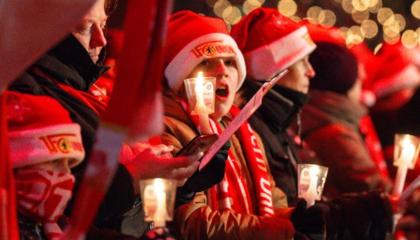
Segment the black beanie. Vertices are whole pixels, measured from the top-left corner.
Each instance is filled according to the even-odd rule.
[[[345,46],[324,42],[316,42],[317,47],[314,52],[310,55],[309,60],[315,71],[315,76],[310,83],[310,89],[326,90],[345,95],[354,85],[358,77],[358,63],[355,57]]]

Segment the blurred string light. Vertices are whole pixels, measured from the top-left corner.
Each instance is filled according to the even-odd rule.
[[[379,10],[377,14],[377,19],[379,23],[384,24],[388,19],[392,17],[394,13],[393,13],[392,9],[388,8],[383,8],[379,9]]]
[[[350,14],[354,11],[354,7],[352,3],[352,0],[342,0],[341,4],[343,9],[346,13]]]
[[[399,32],[398,34],[394,36],[395,35],[388,35],[385,33],[384,32],[383,37],[384,41],[388,43],[389,44],[395,44],[399,41],[400,37],[400,36]]]
[[[361,31],[361,27],[356,25],[357,26],[354,26],[350,27],[346,33],[345,38],[346,36],[346,42],[347,46],[357,45],[358,44],[362,43],[364,40],[364,35],[362,29]]]
[[[411,6],[411,12],[414,17],[418,19],[420,19],[420,1],[418,0],[417,0],[413,2]]]
[[[243,4],[242,9],[245,15],[246,14],[247,14],[253,10],[257,8],[261,7],[264,2],[265,1],[253,0],[246,0]]]
[[[336,21],[336,16],[334,12],[326,9],[321,11],[318,17],[318,23],[322,25],[327,27],[331,27],[335,25]]]
[[[418,42],[418,35],[416,31],[412,30],[406,30],[402,35],[401,39],[401,43],[407,48],[414,48],[417,46]]]
[[[320,13],[322,10],[322,8],[318,6],[313,6],[309,8],[308,9],[306,15],[308,19],[308,21],[314,24],[318,23],[317,22],[318,17]]]
[[[344,37],[345,35],[346,37],[347,32],[349,28],[344,26],[340,27],[339,29]]]
[[[418,44],[420,47],[420,28],[419,26],[416,30],[416,31],[418,38]]]
[[[241,19],[242,15],[240,10],[238,7],[230,5],[223,10],[222,16],[225,22],[228,24],[232,25],[236,23]]]
[[[225,0],[218,0],[213,6],[213,10],[216,16],[223,18],[223,13],[225,10],[227,8],[232,5],[231,4],[229,1]]]
[[[278,3],[278,11],[284,15],[288,17],[294,16],[297,11],[297,5],[295,1],[293,0],[280,0]]]
[[[384,33],[390,37],[394,37],[398,35],[401,31],[401,27],[399,23],[397,22],[393,16],[387,20],[383,25],[383,29]]]
[[[392,9],[384,6],[382,0],[332,0],[334,4],[340,4],[344,11],[352,16],[353,21],[359,25],[349,27],[339,27],[345,37],[347,45],[352,45],[361,43],[366,39],[371,39],[377,36],[380,28],[378,24],[382,25],[383,37],[384,41],[390,43],[394,43],[400,40],[408,48],[412,48],[420,44],[420,27],[414,30],[409,30],[403,31],[406,27],[406,21],[403,15],[394,13]],[[240,7],[232,4],[229,0],[206,0],[207,4],[213,8],[215,15],[223,19],[226,23],[230,25],[234,24],[240,20],[243,14],[247,14],[253,10],[262,6],[266,0],[245,0]],[[329,27],[334,26],[337,20],[336,14],[333,11],[316,6],[307,8],[306,17],[312,24],[320,24]],[[297,0],[278,0],[277,8],[279,12],[295,21],[300,21],[301,17],[296,15],[298,8]],[[411,5],[411,12],[414,17],[420,19],[420,0],[416,0]],[[309,5],[314,0],[300,0],[299,4]],[[375,13],[377,22],[371,19]]]
[[[369,6],[370,8],[371,1],[369,0],[352,0],[351,2],[354,9],[354,10],[362,12],[368,10]]]
[[[369,19],[369,14],[370,14],[368,10],[363,10],[365,11],[355,11],[351,14],[353,21],[357,23],[361,23],[366,20]]]
[[[380,0],[347,0],[345,1],[343,0],[342,4],[343,8],[346,7],[345,11],[349,13],[351,13],[355,11],[363,12],[366,11],[376,12],[382,5],[382,1]]]
[[[383,6],[382,0],[379,0],[375,2],[375,5],[371,5],[373,6],[369,8],[369,11],[372,13],[377,13]]]
[[[398,22],[400,29],[400,31],[404,30],[406,26],[406,21],[403,15],[399,14],[395,14],[394,16],[395,20],[396,21]]]
[[[369,39],[374,38],[378,33],[378,26],[375,21],[368,19],[366,20],[364,20],[361,24],[361,30],[364,36]]]
[[[334,12],[330,10],[326,9],[322,9],[321,7],[317,6],[313,6],[308,9],[306,15],[309,22],[315,24],[320,24],[327,27],[333,27],[336,22],[336,16]]]

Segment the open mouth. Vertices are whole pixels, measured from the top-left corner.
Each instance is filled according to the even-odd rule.
[[[215,92],[216,96],[223,98],[226,98],[228,96],[229,92],[228,86],[226,85],[222,85],[218,87]]]

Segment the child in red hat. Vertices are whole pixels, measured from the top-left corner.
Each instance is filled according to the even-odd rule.
[[[13,165],[16,184],[16,190],[17,206],[19,214],[19,226],[22,239],[57,239],[61,236],[62,232],[58,222],[61,217],[66,206],[72,195],[73,186],[75,182],[74,176],[69,171],[83,160],[85,153],[81,139],[80,126],[71,120],[68,112],[56,101],[50,97],[29,95],[13,92],[6,92],[8,111],[8,120],[10,151],[10,158]]]
[[[179,235],[184,239],[292,239],[294,230],[292,224],[288,218],[288,209],[279,209],[283,196],[274,185],[259,136],[253,131],[249,124],[245,123],[236,134],[231,137],[229,142],[233,145],[229,150],[225,147],[226,155],[222,158],[213,159],[203,170],[208,167],[208,175],[195,178],[195,182],[188,180],[186,184],[191,193],[197,192],[193,200],[177,207],[175,215],[175,222]],[[168,87],[164,92],[165,118],[166,132],[162,137],[164,143],[175,146],[175,152],[178,151],[196,136],[204,132],[195,121],[188,106],[183,83],[184,79],[195,77],[201,72],[204,77],[215,77],[215,111],[210,116],[210,131],[219,135],[238,113],[239,109],[233,104],[236,93],[245,79],[246,68],[243,56],[222,20],[203,16],[189,11],[182,11],[175,14],[169,19],[165,76]],[[202,186],[201,190],[195,186],[200,182],[206,182],[208,189]]]

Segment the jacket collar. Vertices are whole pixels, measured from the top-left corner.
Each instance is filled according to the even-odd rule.
[[[292,121],[300,111],[305,103],[309,100],[307,95],[279,85],[275,85],[267,94],[263,99],[263,103],[257,111],[256,115],[257,114],[266,122],[270,122],[270,128],[277,133],[283,132],[290,125]],[[244,85],[246,89],[243,95],[246,100],[249,100],[262,85],[262,82],[247,80]]]
[[[34,65],[46,71],[60,82],[69,85],[78,90],[87,91],[90,87],[108,68],[102,65],[106,53],[102,50],[100,58],[97,64],[92,61],[88,53],[75,37],[72,35],[69,36],[52,49]]]

